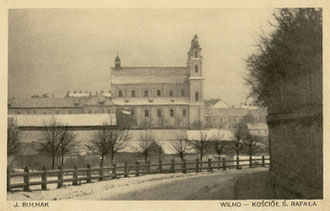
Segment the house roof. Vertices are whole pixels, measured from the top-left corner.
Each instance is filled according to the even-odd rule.
[[[231,141],[234,139],[232,131],[228,130],[220,129],[211,129],[207,130],[187,130],[187,139],[190,140],[201,140],[201,136],[203,135],[204,137],[206,134],[206,140],[209,141]]]
[[[229,106],[220,99],[218,99],[220,100],[211,107],[213,108],[229,108]]]
[[[251,124],[253,123],[247,123],[247,126],[249,130],[268,130],[268,127],[266,123],[257,123]]]
[[[240,108],[209,108],[211,109],[206,109],[205,114],[205,116],[231,116],[229,117],[238,116],[243,116],[249,113],[249,111],[248,109]]]
[[[189,98],[187,97],[172,97],[174,98],[168,97],[155,97],[151,98],[145,97],[133,97],[129,98],[119,98],[115,98],[112,100],[114,104],[119,105],[188,105],[189,103]],[[149,100],[152,99],[152,101]]]
[[[114,105],[109,98],[102,96],[98,96],[100,97],[75,97],[53,98],[12,98],[8,100],[8,107],[11,108],[77,108],[81,107],[85,105]]]
[[[21,127],[43,127],[55,121],[56,121],[63,125],[72,126],[101,126],[105,123],[112,125],[116,125],[116,117],[114,113],[109,113],[111,114],[105,113],[107,114],[81,114],[59,115],[17,115],[15,116],[16,122],[16,126]]]

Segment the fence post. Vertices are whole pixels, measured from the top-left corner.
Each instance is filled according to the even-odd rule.
[[[74,167],[73,176],[73,181],[72,185],[76,185],[74,186],[78,185],[78,168],[75,164],[74,166],[73,169]]]
[[[10,191],[11,190],[10,186],[11,182],[11,175],[10,170],[11,169],[7,168],[7,191]]]
[[[265,158],[263,154],[262,159],[262,167],[265,167]]]
[[[239,157],[237,155],[236,160],[236,169],[240,169],[239,161]]]
[[[24,191],[30,191],[29,184],[30,180],[29,169],[28,167],[25,167],[24,171],[26,174],[24,176],[24,182],[25,186],[24,187]]]
[[[175,162],[173,158],[171,161],[171,167],[172,173],[175,173]]]
[[[125,174],[125,177],[128,177],[128,166],[127,162],[125,162],[125,166],[124,170]]]
[[[113,179],[117,179],[117,172],[116,167],[116,163],[114,163],[113,166]]]
[[[199,160],[200,159],[196,158],[196,169],[195,170],[197,174],[199,171]]]
[[[159,159],[159,172],[162,173],[162,161],[163,160]]]
[[[226,170],[226,163],[225,156],[222,160],[222,166],[223,170]]]
[[[91,183],[91,167],[89,163],[87,166],[87,174],[86,172],[87,176],[86,174],[87,178],[86,183]]]
[[[47,170],[45,166],[42,168],[43,172],[41,178],[42,176],[42,182],[43,182],[41,186],[42,190],[47,190]]]
[[[58,175],[58,181],[57,188],[61,188],[63,185],[63,167],[61,166],[59,166],[58,169],[59,170]]]
[[[209,157],[208,162],[208,171],[211,172],[212,170],[211,163],[211,159]]]
[[[136,161],[136,176],[139,176],[139,161]]]
[[[103,181],[104,179],[104,168],[103,164],[104,163],[100,164],[99,177],[99,181]]]
[[[151,169],[151,165],[149,159],[147,162],[147,174],[150,174]]]
[[[187,160],[183,159],[183,164],[182,165],[183,171],[182,169],[183,173],[187,173],[186,165],[186,161]]]
[[[250,154],[249,159],[249,168],[252,168],[253,167],[252,162],[252,156]]]

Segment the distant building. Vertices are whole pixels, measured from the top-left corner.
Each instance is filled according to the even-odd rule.
[[[267,137],[268,135],[268,127],[266,123],[247,123],[247,126],[250,134],[253,135],[263,137]]]
[[[186,128],[191,127],[194,123],[203,121],[204,117],[204,106],[203,73],[201,49],[199,44],[197,35],[195,35],[191,42],[191,46],[188,52],[187,66],[173,67],[128,67],[122,66],[120,58],[117,56],[115,60],[115,67],[111,68],[111,85],[113,101],[118,107],[118,109],[124,109],[130,111],[136,123],[136,127],[142,127],[148,125],[159,128],[176,127],[182,127]]]

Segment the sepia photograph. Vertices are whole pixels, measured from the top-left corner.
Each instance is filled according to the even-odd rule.
[[[322,51],[323,47],[322,8],[270,8],[159,9],[138,9],[118,8],[70,9],[66,8],[50,9],[8,9],[8,83],[7,108],[7,189],[6,198],[20,207],[46,207],[46,201],[183,200],[222,200],[229,208],[237,200],[323,200],[323,128]]]

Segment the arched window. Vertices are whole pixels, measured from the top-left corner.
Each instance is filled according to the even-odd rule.
[[[170,109],[170,116],[173,117],[174,117],[174,110],[172,109]]]
[[[149,116],[149,110],[146,109],[144,112],[146,118],[147,117]]]
[[[122,98],[123,94],[122,90],[119,90],[118,95],[120,98],[121,96]]]
[[[198,52],[196,50],[195,52],[195,56],[197,59],[198,55]]]
[[[186,109],[183,109],[182,112],[182,116],[184,116],[185,117],[187,112]]]
[[[195,92],[195,101],[199,101],[199,93],[197,92]]]
[[[171,89],[169,92],[169,96],[173,97],[171,96],[173,96],[173,91]]]
[[[161,96],[161,91],[159,90],[157,90],[157,96]]]
[[[160,117],[162,116],[162,112],[159,108],[159,110],[157,110],[157,114],[159,118]]]
[[[195,70],[195,73],[198,73],[198,65],[196,65],[194,66]]]
[[[185,96],[185,90],[183,88],[181,91],[181,96]]]
[[[131,97],[135,97],[136,96],[135,91],[136,90],[132,90],[131,93]]]
[[[145,90],[144,92],[144,96],[147,97],[148,97],[148,90]]]

